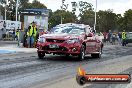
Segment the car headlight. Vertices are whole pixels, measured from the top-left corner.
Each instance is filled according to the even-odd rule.
[[[47,40],[43,37],[39,37],[38,41],[41,43],[43,43]]]
[[[80,42],[80,40],[76,38],[72,39],[70,39],[65,42],[67,43],[76,43]]]

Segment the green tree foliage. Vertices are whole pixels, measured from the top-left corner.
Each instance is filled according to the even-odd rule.
[[[123,22],[122,25],[123,23],[123,28],[127,31],[132,31],[132,9],[130,9],[124,13],[124,18],[122,22]]]
[[[117,21],[120,22],[118,21],[120,18],[121,17],[117,15],[110,10],[105,11],[101,11],[101,10],[97,12],[97,19],[96,30],[99,31],[104,31],[113,30],[117,30],[118,27],[117,22]],[[81,18],[80,19],[80,23],[86,24],[91,26],[92,28],[94,26],[95,20],[95,12],[91,9],[83,11],[82,15],[80,16]]]
[[[51,28],[61,23],[61,14],[63,19],[62,20],[63,23],[72,23],[76,21],[77,19],[76,15],[71,12],[67,11],[63,11],[65,10],[61,11],[63,10],[58,10],[54,12],[50,12],[49,23],[49,27]]]
[[[31,2],[30,4],[29,0],[19,0],[18,12],[21,10],[28,9],[32,9],[30,8],[34,9],[35,8],[40,9],[47,8],[45,5],[41,3],[37,0],[33,0],[32,4]],[[8,0],[9,5],[7,7],[7,19],[10,20],[15,20],[16,4],[16,1],[18,0]],[[7,3],[5,1],[7,0],[1,0],[0,3],[0,9],[2,13],[3,17],[4,15],[4,11],[3,4]],[[21,21],[24,21],[22,19],[24,18],[22,17],[21,16]]]
[[[5,11],[3,6],[6,4],[6,0],[0,0],[0,15],[4,16]]]
[[[122,14],[117,14],[117,27],[118,31],[121,31],[125,29],[124,19],[125,18],[120,15]]]
[[[37,9],[35,8],[39,9],[48,8],[43,4],[41,3],[37,0],[33,0],[32,4],[31,2],[30,4],[31,8],[35,9],[33,8]]]
[[[6,2],[6,0],[0,0],[0,4],[5,4]]]
[[[4,17],[4,8],[1,4],[0,6],[0,12],[1,14],[0,15],[3,15]]]
[[[101,11],[97,12],[97,25],[96,26],[97,30],[102,31],[115,30],[117,30],[117,19],[118,19],[116,14],[111,11],[112,10],[109,10],[105,11]]]
[[[92,4],[87,2],[79,1],[79,7],[80,15],[81,15],[86,11],[88,10],[89,11],[93,10],[92,6],[94,6]]]
[[[92,28],[94,24],[94,11],[89,9],[90,10],[87,10],[83,11],[82,15],[80,15],[81,19],[80,17],[80,23],[87,24],[91,26]]]

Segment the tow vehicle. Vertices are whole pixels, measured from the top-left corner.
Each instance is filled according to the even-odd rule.
[[[46,54],[60,55],[64,55],[68,56],[70,55],[79,57],[78,58],[78,60],[83,60],[87,54],[91,54],[92,57],[96,58],[100,58],[102,53],[103,44],[98,37],[93,34],[91,29],[89,25],[79,24],[74,24],[70,23],[72,24],[64,24],[63,28],[61,24],[61,27],[60,27],[62,31],[58,33],[56,32],[51,32],[47,34],[41,35],[38,40],[37,45],[37,49],[38,56],[40,59],[44,58]],[[59,27],[58,25],[57,27]]]

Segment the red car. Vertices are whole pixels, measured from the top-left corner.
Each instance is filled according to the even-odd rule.
[[[42,57],[43,59],[46,54],[60,55],[64,55],[68,56],[70,55],[77,56],[78,58],[78,60],[83,60],[85,56],[85,55],[90,54],[91,54],[92,57],[95,57],[100,58],[101,56],[103,45],[103,43],[96,37],[98,36],[94,36],[89,30],[90,30],[88,26],[79,27],[77,26],[73,26],[71,27],[64,27],[61,33],[53,33],[45,34],[39,37],[37,45],[37,47],[38,51],[37,49],[38,56],[41,60]],[[62,27],[61,28],[62,30]]]

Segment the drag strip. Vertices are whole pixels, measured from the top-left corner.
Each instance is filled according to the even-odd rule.
[[[97,64],[101,63],[103,64],[105,60],[105,64],[110,63],[110,60],[114,59],[115,61],[119,61],[120,63],[119,59],[115,59],[123,56],[131,55],[132,53],[132,48],[130,47],[114,46],[114,45],[112,46],[106,46],[103,51],[105,51],[104,52],[101,59],[96,59],[92,58],[88,55],[85,59],[84,61],[80,61],[76,60],[76,57],[71,57],[67,58],[64,56],[60,56],[46,55],[46,59],[44,60],[39,60],[36,53],[29,53],[10,55],[12,56],[5,55],[7,56],[1,56],[0,61],[0,88],[11,88],[9,87],[18,88],[24,88],[33,87],[34,85],[38,85],[42,83],[47,84],[48,82],[49,84],[51,80],[55,80],[57,78],[67,76],[67,75],[74,76],[78,67],[80,66],[89,65],[93,68],[97,68]],[[99,68],[101,68],[104,66],[102,65],[101,64]],[[114,61],[113,63],[115,63]]]

